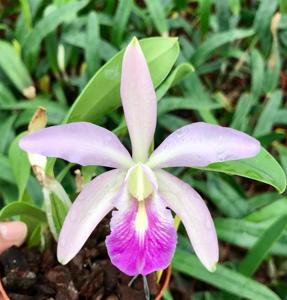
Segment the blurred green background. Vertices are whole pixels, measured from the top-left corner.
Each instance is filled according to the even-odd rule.
[[[169,82],[156,92],[161,99],[158,106],[158,126],[156,144],[171,132],[188,123],[201,120],[206,122],[228,126],[244,131],[256,137],[278,160],[287,173],[287,149],[286,145],[287,115],[286,99],[287,91],[287,0],[242,1],[238,0],[152,0],[138,1],[128,0],[116,1],[22,0],[16,1],[0,0],[0,203],[1,207],[21,199],[41,208],[42,198],[40,186],[30,172],[26,155],[15,148],[18,134],[25,131],[38,105],[47,109],[48,125],[61,124],[74,101],[97,70],[127,44],[135,34],[139,39],[152,36],[165,36],[178,37],[180,54]],[[284,193],[280,195],[270,186],[246,179],[178,167],[174,172],[193,186],[204,196],[214,217],[221,248],[221,263],[216,273],[212,274],[206,271],[191,252],[184,230],[180,228],[179,246],[173,262],[172,281],[164,299],[252,299],[287,299],[287,198]],[[127,143],[128,137],[121,126],[123,120],[122,111],[118,109],[99,116],[97,123],[113,130]],[[54,170],[73,199],[76,192],[75,179],[70,165],[58,160]],[[81,171],[89,176],[102,172],[100,168],[86,169]],[[2,220],[10,214],[1,215]]]

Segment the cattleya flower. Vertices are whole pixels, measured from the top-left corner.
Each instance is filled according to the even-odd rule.
[[[139,274],[145,275],[157,270],[166,268],[170,263],[176,247],[176,231],[171,210],[177,214],[184,225],[194,250],[203,265],[210,271],[214,270],[219,257],[218,243],[215,229],[211,216],[205,203],[198,193],[189,185],[162,169],[172,167],[203,167],[212,163],[254,157],[260,150],[259,142],[246,134],[233,129],[200,122],[191,124],[178,129],[164,140],[149,157],[149,150],[153,141],[157,116],[157,103],[155,91],[144,55],[135,37],[128,46],[123,56],[120,91],[123,107],[132,147],[132,157],[116,135],[104,128],[87,122],[78,122],[46,128],[22,138],[20,145],[26,152],[61,158],[82,165],[99,165],[114,168],[96,177],[86,186],[73,203],[65,219],[59,238],[57,255],[60,262],[66,264],[77,254],[94,229],[107,214],[114,209],[111,221],[111,232],[106,239],[106,246],[112,263],[125,273],[132,276]]]

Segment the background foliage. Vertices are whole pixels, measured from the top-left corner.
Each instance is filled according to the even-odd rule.
[[[49,125],[85,118],[112,129],[128,144],[127,134],[116,92],[112,103],[106,101],[105,88],[113,93],[113,80],[117,75],[114,68],[106,68],[105,73],[109,82],[99,82],[93,92],[97,105],[90,109],[89,105],[95,105],[81,94],[81,105],[72,104],[97,70],[127,44],[134,35],[140,38],[159,35],[177,37],[181,50],[175,66],[167,79],[162,83],[171,68],[156,57],[164,51],[171,57],[176,57],[178,51],[177,42],[163,43],[160,48],[150,43],[147,47],[154,70],[163,73],[155,79],[159,101],[158,112],[158,129],[155,144],[159,143],[170,132],[188,123],[201,120],[242,130],[256,137],[281,163],[287,173],[286,125],[287,121],[286,95],[287,87],[287,0],[242,1],[238,0],[181,0],[141,1],[125,0],[119,1],[83,0],[77,1],[61,0],[47,1],[43,0],[15,1],[1,0],[0,5],[0,181],[1,219],[18,215],[29,224],[30,234],[28,242],[31,246],[41,244],[41,235],[46,229],[46,218],[42,208],[42,195],[40,186],[31,174],[27,157],[18,147],[19,134],[27,129],[28,124],[37,107],[42,105],[47,111]],[[165,299],[179,299],[181,292],[192,295],[192,299],[287,299],[287,230],[287,197],[268,185],[249,180],[201,170],[177,168],[174,172],[193,186],[205,197],[214,217],[221,247],[221,264],[215,273],[207,273],[190,250],[183,228],[180,229],[179,245],[173,263],[173,280]],[[50,162],[50,172],[55,174],[73,199],[76,195],[75,166],[59,161]],[[265,172],[278,190],[282,192],[284,186],[277,168]],[[84,167],[81,171],[84,181],[101,172],[101,168]],[[262,165],[261,174],[268,168]]]

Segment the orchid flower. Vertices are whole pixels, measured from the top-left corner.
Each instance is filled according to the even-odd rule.
[[[176,231],[171,210],[177,214],[185,227],[195,253],[206,268],[211,271],[215,270],[219,255],[218,242],[214,225],[206,204],[201,197],[191,186],[162,169],[169,167],[203,167],[212,163],[254,157],[261,149],[258,141],[245,133],[232,129],[201,122],[191,124],[178,129],[164,140],[150,156],[149,151],[154,137],[157,115],[157,100],[147,63],[138,41],[135,37],[126,49],[123,57],[120,90],[123,107],[132,147],[132,157],[116,135],[104,128],[87,122],[78,122],[50,127],[28,135],[20,141],[21,148],[28,152],[59,158],[82,165],[97,165],[114,168],[98,176],[86,185],[74,202],[66,217],[59,237],[57,253],[58,259],[62,264],[68,263],[79,251],[94,229],[107,214],[113,210],[110,226],[112,231],[106,238],[106,244],[109,256],[113,264],[130,276],[139,274],[146,275],[154,271],[166,268],[170,263],[176,247]]]

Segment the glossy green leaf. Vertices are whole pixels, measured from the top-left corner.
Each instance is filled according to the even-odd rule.
[[[120,106],[120,95],[119,91],[120,85],[121,59],[122,61],[123,49],[107,63],[96,73],[76,100],[71,108],[65,122],[84,121],[94,122],[100,117]],[[179,53],[178,43],[176,38],[158,38],[149,38],[141,40],[140,43],[148,63],[154,85],[156,88],[164,80],[170,71]]]
[[[225,173],[231,175],[236,175],[240,176],[245,177],[269,184],[276,188],[278,192],[283,193],[286,187],[286,177],[284,172],[278,162],[274,159],[272,155],[263,148],[262,147],[260,153],[256,157],[234,161],[230,161],[218,163],[214,163],[204,168],[197,168],[209,171],[215,171]]]
[[[178,83],[186,77],[189,73],[194,71],[193,66],[187,63],[179,64],[175,69],[160,86],[156,91],[157,99],[159,102],[157,110],[159,116],[173,110],[180,109],[192,109],[217,108],[222,107],[215,103],[205,103],[194,101],[193,99],[189,99],[178,97],[169,97],[164,99],[164,101],[160,101],[164,95],[170,88]],[[124,119],[113,132],[118,135],[123,136],[127,133],[127,129],[126,124]]]
[[[161,85],[157,90],[156,93],[158,102],[165,94],[166,94],[168,90],[179,82],[186,77],[189,73],[194,72],[194,69],[192,65],[188,63],[183,63],[179,65],[178,65],[168,77]]]
[[[224,266],[219,264],[216,271],[212,273],[206,270],[195,255],[191,253],[191,250],[183,247],[178,247],[175,254],[172,264],[173,269],[180,272],[216,287],[245,299],[255,300],[279,300],[280,298],[272,291],[268,288],[262,284],[256,281],[244,276],[236,271]]]
[[[30,174],[30,164],[28,158],[27,153],[20,149],[19,145],[19,141],[23,136],[26,133],[19,135],[13,142],[10,147],[9,152],[9,159],[15,179],[18,187],[19,195],[19,200],[21,200],[27,185]]]
[[[0,212],[0,220],[3,220],[8,219],[12,217],[25,215],[26,216],[31,217],[39,221],[40,222],[46,222],[46,217],[45,212],[37,207],[27,203],[23,202],[12,202],[4,207]]]
[[[243,274],[247,276],[251,276],[255,272],[266,257],[269,254],[270,250],[274,244],[279,238],[282,234],[287,225],[287,213],[278,219],[273,223],[266,230],[254,246],[250,250],[245,257],[241,262],[239,266],[239,271]]]

